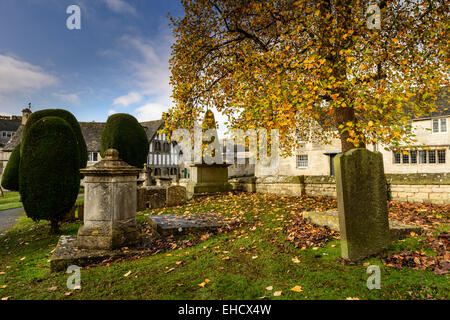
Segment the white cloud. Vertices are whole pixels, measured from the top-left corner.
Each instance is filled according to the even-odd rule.
[[[118,13],[127,13],[136,14],[136,9],[124,0],[103,0],[111,11]]]
[[[162,113],[166,111],[167,111],[167,106],[163,104],[157,103],[152,103],[150,102],[140,107],[135,110],[135,115],[139,122],[161,119]]]
[[[128,107],[129,105],[137,103],[142,101],[143,98],[141,94],[137,92],[131,92],[128,94],[114,99],[113,104],[115,105],[119,105],[124,107]]]
[[[124,46],[130,46],[135,49],[142,57],[142,61],[130,61],[129,63],[133,69],[139,87],[141,92],[146,95],[155,95],[159,97],[164,97],[166,103],[170,103],[171,88],[170,83],[170,73],[169,66],[171,39],[164,38],[153,41],[145,41],[139,38],[128,37],[126,36],[121,39]]]
[[[53,93],[53,97],[54,96],[64,102],[68,103],[72,105],[80,105],[81,101],[79,96],[78,95],[78,94],[73,93],[69,94],[59,93]]]
[[[111,109],[108,111],[108,116],[110,116],[117,113],[115,110]]]
[[[53,76],[44,72],[41,68],[24,61],[21,61],[13,57],[2,55],[0,55],[0,94],[6,94],[27,92],[41,89],[55,84],[59,81]]]

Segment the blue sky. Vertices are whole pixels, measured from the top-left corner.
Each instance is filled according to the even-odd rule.
[[[21,110],[31,101],[33,111],[48,108],[63,108],[72,112],[79,121],[106,121],[108,115],[117,112],[133,113],[140,121],[159,119],[171,104],[169,78],[169,69],[170,47],[173,39],[169,25],[168,13],[175,16],[180,16],[183,12],[180,0],[0,0],[0,114],[21,114]],[[81,9],[81,30],[67,30],[66,21],[69,16],[66,12],[67,7],[73,4],[79,5]]]

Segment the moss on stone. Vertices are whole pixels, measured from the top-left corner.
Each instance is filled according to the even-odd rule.
[[[450,185],[450,173],[413,173],[411,174],[387,174],[386,176],[388,183],[398,185]]]

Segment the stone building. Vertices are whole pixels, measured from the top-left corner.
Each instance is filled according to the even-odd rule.
[[[439,111],[427,116],[411,119],[411,129],[414,134],[417,141],[414,146],[405,152],[399,152],[392,147],[380,144],[366,146],[370,151],[380,151],[383,155],[385,174],[400,174],[415,173],[419,174],[434,173],[450,173],[450,109],[445,100],[441,100],[438,104]],[[315,143],[306,143],[293,154],[295,155],[285,158],[279,157],[279,168],[278,175],[283,176],[334,176],[334,159],[337,154],[341,153],[341,142],[337,139],[332,139],[330,144],[326,145]],[[258,165],[256,168],[256,176],[260,177],[265,176],[263,169]]]
[[[31,110],[28,108],[22,109],[22,116],[1,116],[0,119],[0,169],[5,167],[10,155],[14,148],[20,141],[22,133],[23,127],[31,114]]]
[[[166,135],[157,133],[163,126],[163,120],[157,120],[155,121],[150,121],[141,123],[147,130],[148,137],[152,132],[151,138],[149,137],[150,144],[149,149],[149,153],[147,163],[147,167],[152,170],[152,175],[158,177],[169,177],[173,179],[177,179],[180,178],[179,157],[179,152],[177,147],[176,149],[176,142],[169,142]]]

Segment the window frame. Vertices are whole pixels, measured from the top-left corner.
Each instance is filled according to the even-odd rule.
[[[309,156],[307,154],[303,154],[301,155],[297,155],[296,158],[296,168],[299,169],[307,169],[309,166]],[[306,161],[306,166],[300,164],[305,161]],[[304,159],[302,160],[299,158],[304,157],[306,158],[306,160]]]

